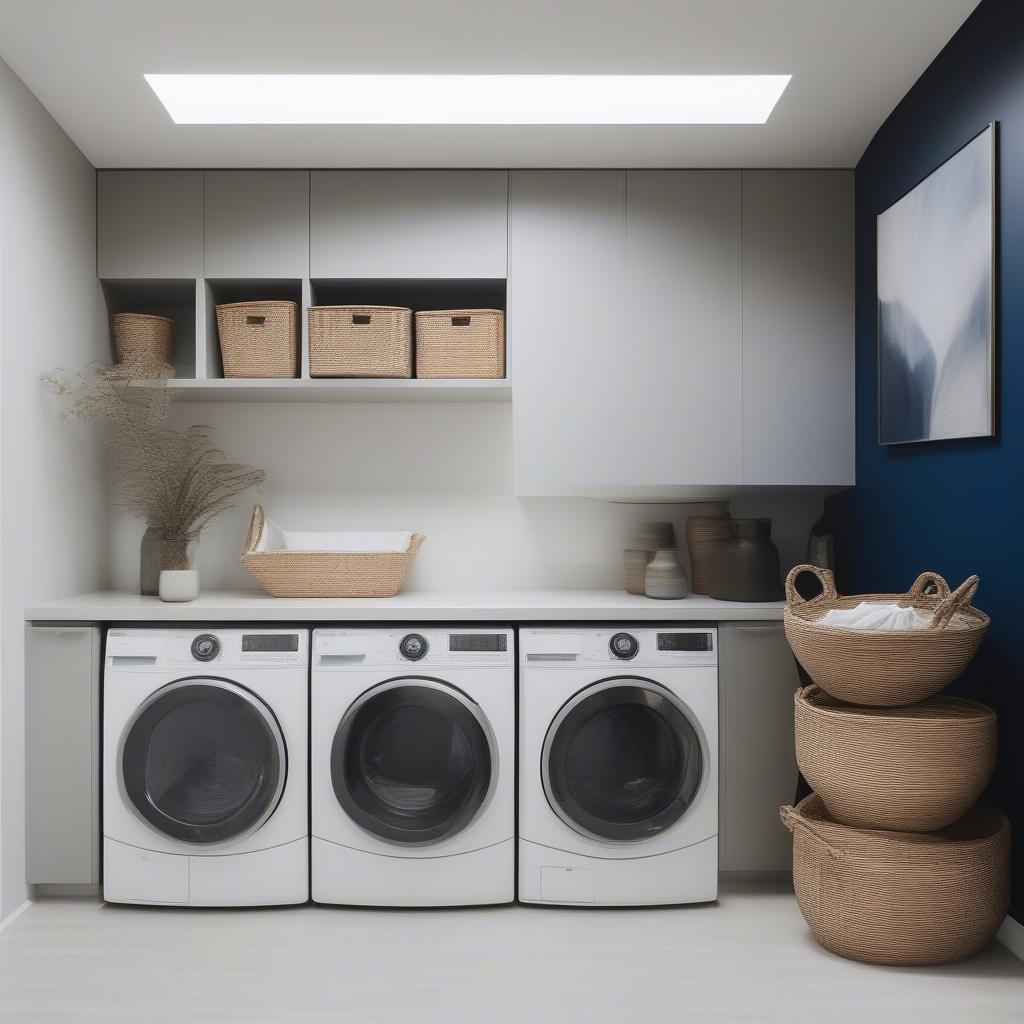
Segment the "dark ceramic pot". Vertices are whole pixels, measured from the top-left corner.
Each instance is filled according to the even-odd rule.
[[[734,538],[713,545],[710,563],[710,597],[731,601],[762,602],[782,600],[784,595],[780,572],[779,553],[771,539],[771,519],[734,519]]]

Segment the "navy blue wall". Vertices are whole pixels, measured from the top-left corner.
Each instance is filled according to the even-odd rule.
[[[922,569],[937,570],[955,585],[974,572],[982,578],[976,604],[992,617],[992,626],[978,658],[953,690],[991,704],[1000,716],[1000,756],[991,796],[1010,815],[1015,831],[1013,916],[1024,922],[1024,5],[1018,0],[985,0],[923,75],[878,132],[856,169],[857,431],[857,487],[828,501],[838,521],[838,583],[845,592],[903,591]],[[875,220],[882,212],[992,121],[998,121],[999,209],[997,259],[997,437],[884,448],[877,445]]]

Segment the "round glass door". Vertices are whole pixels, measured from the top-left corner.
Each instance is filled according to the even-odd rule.
[[[138,815],[161,834],[189,843],[206,844],[236,839],[255,831],[270,817],[279,802],[288,769],[283,736],[271,710],[248,690],[231,682],[209,678],[193,678],[172,683],[153,693],[130,720],[122,741],[119,762],[122,790]]]
[[[348,710],[335,733],[331,756],[332,781],[336,797],[348,816],[365,830],[388,841],[403,844],[437,843],[458,834],[472,822],[489,798],[496,759],[489,728],[478,706],[461,692],[438,681],[406,678],[387,682],[363,694]]]
[[[605,680],[578,693],[562,707],[549,728],[542,753],[542,783],[553,811],[571,828],[589,837],[616,841],[636,841],[650,838],[670,828],[686,814],[700,787],[703,771],[703,749],[700,735],[682,705],[669,691],[649,680],[629,677]]]

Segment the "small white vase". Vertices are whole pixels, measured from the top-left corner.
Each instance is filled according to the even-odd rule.
[[[688,582],[679,561],[677,551],[673,549],[660,549],[646,568],[645,581],[645,595],[650,598],[669,600],[675,600],[688,597]]]
[[[187,570],[161,570],[159,578],[159,596],[162,601],[169,602],[186,602],[194,600],[199,596],[200,588],[200,578],[199,571],[194,569]]]

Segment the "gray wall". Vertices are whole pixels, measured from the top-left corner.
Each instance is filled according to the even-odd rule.
[[[254,502],[258,500],[277,523],[291,529],[400,529],[422,531],[427,537],[408,580],[409,589],[619,588],[622,584],[622,548],[630,545],[638,522],[674,521],[681,541],[686,514],[703,506],[628,504],[582,498],[518,498],[512,493],[512,406],[507,403],[178,403],[173,412],[180,423],[208,424],[230,459],[248,462],[267,471],[263,491],[242,495],[234,512],[205,530],[199,545],[202,586],[209,590],[258,588],[238,560]],[[821,512],[821,494],[793,492],[787,495],[733,500],[733,515],[771,515],[782,558],[791,564],[804,559],[808,529]],[[111,521],[111,582],[118,590],[138,587],[140,523],[117,516]]]
[[[24,698],[24,605],[96,588],[105,582],[107,557],[103,499],[104,468],[91,433],[57,422],[53,405],[38,383],[39,373],[60,366],[73,370],[108,354],[105,312],[95,274],[95,170],[6,64],[0,62],[0,458],[0,813],[0,920],[16,909],[26,899],[25,864]]]

